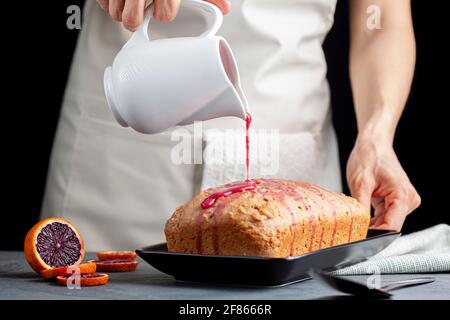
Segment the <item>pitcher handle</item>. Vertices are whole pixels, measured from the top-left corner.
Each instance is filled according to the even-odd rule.
[[[201,37],[205,37],[214,36],[220,28],[222,24],[223,20],[223,15],[220,9],[216,6],[206,1],[200,0],[181,0],[181,6],[191,7],[195,7],[211,13],[213,17],[213,20],[208,30],[199,35]],[[133,44],[146,42],[150,41],[148,33],[149,24],[153,15],[153,4],[151,4],[146,11],[144,20],[142,24],[133,34],[129,41],[124,45],[127,46]]]

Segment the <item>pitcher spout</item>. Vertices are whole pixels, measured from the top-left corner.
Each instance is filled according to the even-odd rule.
[[[237,117],[246,120],[246,110],[242,101],[239,95],[236,90],[232,86],[224,91],[213,100],[198,111],[190,116],[178,124],[182,125],[186,125],[194,123],[196,121],[204,121],[222,117]]]

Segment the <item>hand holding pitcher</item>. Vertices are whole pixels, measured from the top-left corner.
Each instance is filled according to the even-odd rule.
[[[196,0],[183,0],[182,8],[195,7],[207,11],[214,17],[209,29],[197,37],[186,37],[165,39],[150,41],[147,30],[152,14],[151,7],[142,25],[133,35],[117,55],[112,66],[106,69],[104,77],[105,94],[109,105],[117,121],[123,126],[129,126],[142,133],[159,133],[171,127],[220,117],[233,116],[246,120],[247,103],[241,89],[237,67],[232,52],[225,39],[215,35],[222,23],[223,15],[217,7],[207,2]]]

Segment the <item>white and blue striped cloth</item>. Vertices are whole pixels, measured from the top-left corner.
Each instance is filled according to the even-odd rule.
[[[445,272],[450,271],[450,226],[445,224],[440,224],[424,230],[406,235],[397,239],[385,249],[368,260],[342,269],[337,270],[332,274],[339,275],[361,275],[378,273],[383,274],[410,273],[422,273]]]

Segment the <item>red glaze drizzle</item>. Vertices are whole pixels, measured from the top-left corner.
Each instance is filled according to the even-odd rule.
[[[291,223],[292,235],[292,239],[290,247],[290,255],[293,255],[295,247],[295,240],[297,232],[296,228],[297,226],[297,221],[296,221],[294,213],[290,208],[285,202],[284,199],[285,197],[282,193],[278,199],[289,212],[291,216]]]
[[[333,246],[334,244],[335,239],[337,231],[337,216],[336,207],[332,202],[331,200],[328,200],[328,202],[330,206],[332,209],[334,220],[334,224],[333,228],[332,237],[331,241],[330,246]]]
[[[312,208],[309,204],[305,204],[310,216],[311,230],[311,237],[309,247],[309,252],[311,252],[313,247],[317,225],[317,220],[313,210],[311,210]],[[303,184],[303,187],[309,191],[312,191],[310,185],[308,184]],[[312,199],[312,201],[316,204],[318,203]]]
[[[349,212],[352,214],[350,225],[349,232],[348,242],[351,242],[352,232],[354,221],[354,216],[353,211]]]
[[[203,200],[201,204],[202,209],[197,217],[196,226],[196,244],[198,253],[203,253],[202,236],[202,226],[206,210],[214,206],[219,199],[222,199],[221,203],[214,209],[213,215],[214,223],[212,236],[215,255],[219,253],[219,248],[218,224],[218,220],[225,206],[233,199],[232,195],[246,191],[254,190],[256,187],[256,182],[249,180],[242,182],[236,182],[228,184],[220,188],[212,189],[213,193]]]
[[[321,191],[316,188],[314,188],[314,186],[308,183],[304,183],[305,187],[311,192],[316,194],[317,195],[322,199],[323,199],[323,195]],[[312,245],[314,238],[316,228],[317,224],[317,220],[314,215],[314,231],[313,236],[311,240],[311,244],[309,250],[311,253],[312,249]],[[322,244],[324,233],[325,228],[323,225],[322,228],[320,235],[319,243],[319,247],[318,249],[320,250],[322,246]],[[320,206],[322,209],[322,213],[320,214],[324,215],[323,207],[321,206]],[[316,204],[318,203],[314,200],[311,200]]]
[[[196,225],[195,223],[196,229],[196,245],[197,251],[200,255],[201,254],[203,253],[202,240],[202,227],[204,218],[203,217],[204,212],[202,209],[196,218]]]
[[[290,213],[291,217],[292,240],[290,249],[290,253],[291,257],[294,253],[295,245],[295,240],[297,236],[297,223],[296,218],[294,212],[288,205],[285,200],[285,196],[290,196],[295,200],[304,203],[304,199],[296,190],[298,184],[291,185],[293,184],[288,181],[287,183],[279,180],[261,180],[262,183],[259,185],[262,189],[257,191],[269,194],[277,199],[286,209]],[[305,208],[308,212],[310,208],[305,202]]]
[[[337,217],[336,208],[333,204],[332,201],[326,198],[325,197],[322,191],[316,187],[312,185],[309,187],[320,196],[322,200],[323,200],[328,203],[329,206],[332,210],[332,212],[334,220],[334,224],[332,233],[332,237],[331,241],[330,246],[333,246],[334,244],[334,240],[336,235],[337,229]],[[323,236],[324,230],[322,230],[321,240],[320,245],[322,245]]]
[[[290,247],[290,255],[292,255],[294,251],[295,240],[296,236],[296,231],[297,221],[296,221],[294,213],[285,201],[285,194],[283,194],[281,190],[280,192],[276,194],[272,193],[269,193],[277,199],[290,214],[291,216],[292,239]]]
[[[262,194],[267,194],[272,196],[278,200],[290,213],[292,220],[291,224],[292,232],[292,241],[290,250],[290,254],[293,255],[295,247],[297,221],[294,211],[290,208],[286,201],[286,196],[292,197],[295,201],[302,202],[305,210],[309,212],[309,217],[311,225],[311,239],[309,245],[309,251],[311,251],[313,246],[317,225],[317,218],[311,210],[311,205],[306,202],[301,193],[297,191],[299,184],[277,180],[266,180],[262,179],[257,181],[249,180],[227,184],[220,188],[212,189],[212,193],[201,204],[202,209],[197,217],[196,226],[196,236],[197,252],[203,253],[202,240],[202,227],[205,211],[215,205],[216,205],[212,216],[214,221],[212,233],[212,238],[214,253],[220,254],[219,241],[219,232],[218,227],[219,221],[224,209],[228,203],[237,197],[237,193],[255,190]],[[301,186],[317,194],[323,200],[327,202],[332,211],[334,222],[331,243],[333,247],[337,229],[337,220],[336,207],[330,199],[326,198],[323,192],[318,188],[313,185],[304,183]],[[320,238],[319,250],[321,248],[324,235],[324,228],[322,228]],[[353,213],[350,228],[349,241],[351,236],[353,221]],[[342,201],[351,209],[348,203],[340,197],[337,197]]]
[[[309,213],[309,217],[311,225],[311,234],[310,243],[308,249],[310,253],[312,250],[314,240],[315,236],[316,226],[316,218],[313,211],[311,210],[311,206],[308,204],[306,204],[306,209]]]
[[[296,187],[295,187],[292,194],[289,194],[297,201],[303,202],[304,208],[308,213],[311,226],[311,235],[310,242],[308,248],[309,252],[311,252],[311,250],[313,243],[315,234],[316,226],[316,221],[315,216],[311,209],[312,209],[311,205],[305,201],[305,199],[301,196],[299,192],[295,191]],[[308,185],[305,183],[301,183],[301,186],[306,189]],[[293,252],[293,250],[292,249],[291,252],[291,256]],[[292,247],[294,247],[294,243],[293,242]]]
[[[245,138],[246,144],[246,181],[250,180],[249,179],[249,173],[250,155],[250,132],[249,132],[252,121],[252,119],[251,115],[247,112],[246,113],[246,140]]]
[[[320,236],[319,249],[318,247],[319,251],[322,247],[323,238],[325,229],[325,227],[322,227],[321,233]]]
[[[342,199],[342,200],[345,204],[347,207],[349,211],[350,216],[351,214],[351,219],[350,223],[349,230],[348,242],[350,242],[352,234],[353,225],[354,221],[354,214],[353,210],[349,204],[345,199]]]
[[[213,206],[219,198],[228,197],[233,194],[256,189],[256,185],[253,181],[249,180],[250,149],[250,128],[252,121],[252,116],[246,111],[246,139],[245,137],[246,153],[246,180],[243,182],[237,182],[226,185],[222,188],[214,190],[214,193],[207,197],[201,204],[202,209],[196,219],[196,244],[198,253],[203,253],[202,240],[202,225],[203,223],[205,210]],[[223,209],[230,199],[224,202],[215,209],[213,215],[215,223],[213,237],[214,250],[217,254],[219,250],[219,243],[217,223]]]
[[[212,237],[214,253],[217,255],[220,253],[219,238],[219,220],[224,210],[227,205],[228,204],[237,197],[237,193],[220,199],[220,203],[217,203],[217,206],[213,214],[214,224],[213,226]]]
[[[222,188],[216,189],[214,193],[207,197],[201,204],[202,209],[207,209],[214,205],[217,200],[222,197],[226,197],[232,194],[241,192],[246,191],[253,190],[256,188],[256,184],[250,180],[246,180],[248,181],[231,183],[226,185]]]

